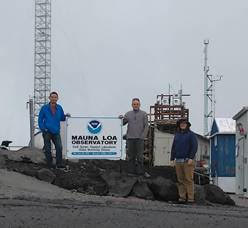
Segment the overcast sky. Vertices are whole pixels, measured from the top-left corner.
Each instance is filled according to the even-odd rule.
[[[216,117],[231,117],[239,111],[244,105],[248,105],[247,91],[248,83],[247,75],[248,69],[248,0],[242,0],[105,0],[52,0],[52,90],[58,91],[60,95],[59,103],[64,107],[65,112],[69,112],[74,116],[116,116],[129,110],[131,97],[140,97],[142,104],[142,109],[149,112],[149,106],[155,103],[157,94],[167,93],[170,82],[175,92],[183,85],[183,91],[192,95],[185,99],[187,106],[190,110],[190,119],[192,123],[192,129],[199,133],[203,133],[203,39],[210,38],[209,51],[209,58],[210,72],[215,75],[221,74],[225,78],[216,86]],[[6,139],[13,140],[15,145],[26,145],[29,140],[29,116],[26,106],[29,96],[33,96],[34,42],[34,0],[0,0],[0,73],[1,77],[0,90],[1,114],[0,140]]]

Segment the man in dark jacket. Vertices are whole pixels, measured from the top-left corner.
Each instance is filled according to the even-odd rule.
[[[39,127],[42,132],[43,137],[44,141],[44,147],[46,159],[48,164],[49,168],[53,168],[53,161],[51,153],[51,141],[54,143],[56,151],[56,168],[65,168],[63,164],[62,163],[62,144],[60,134],[60,123],[61,121],[65,121],[66,117],[66,116],[70,116],[70,114],[65,115],[62,107],[58,104],[57,105],[58,96],[57,92],[52,92],[49,97],[50,102],[42,107],[39,113],[38,121]]]
[[[146,112],[140,110],[140,101],[138,98],[134,98],[133,100],[132,98],[132,108],[134,109],[128,112],[124,116],[119,116],[119,118],[123,118],[123,125],[128,124],[127,128],[127,132],[126,136],[127,140],[127,152],[129,163],[129,171],[130,173],[134,173],[142,175],[145,174],[144,169],[143,163],[144,143],[144,139],[147,135],[148,129],[148,120]]]
[[[176,171],[178,183],[178,189],[180,198],[179,199],[180,202],[186,202],[186,199],[190,203],[194,203],[194,182],[193,178],[194,174],[194,168],[195,164],[194,160],[198,145],[196,136],[190,129],[191,124],[185,119],[180,119],[177,123],[177,131],[174,137],[174,140],[172,145],[171,154],[171,164],[176,167]]]

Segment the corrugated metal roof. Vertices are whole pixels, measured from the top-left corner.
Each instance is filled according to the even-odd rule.
[[[248,107],[246,106],[245,106],[232,118],[235,120],[237,120],[238,119],[248,111]]]
[[[236,124],[235,120],[234,120],[231,118],[215,118],[215,121],[218,129],[218,133],[234,133],[235,135],[236,131]]]

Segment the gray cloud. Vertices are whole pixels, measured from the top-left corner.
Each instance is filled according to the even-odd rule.
[[[130,107],[130,101],[132,97],[141,97],[143,110],[149,111],[149,105],[154,103],[156,94],[168,92],[168,83],[172,84],[176,92],[182,83],[185,93],[190,93],[191,97],[186,99],[187,105],[190,109],[190,115],[193,131],[202,132],[203,124],[203,39],[210,38],[209,55],[210,70],[214,74],[223,74],[224,78],[217,86],[216,99],[217,97],[216,117],[232,117],[247,101],[245,94],[247,81],[246,76],[248,66],[246,62],[248,58],[247,46],[248,34],[246,30],[248,18],[248,2],[244,0],[234,1],[222,0],[216,1],[190,0],[186,1],[164,0],[74,0],[70,1],[59,0],[52,2],[52,89],[60,92],[60,102],[68,112],[75,116],[97,115],[114,116],[127,111]],[[0,18],[1,31],[0,42],[0,71],[1,75],[0,96],[2,106],[0,137],[14,140],[18,145],[28,143],[29,128],[28,113],[24,104],[33,93],[33,49],[34,1],[2,0]]]

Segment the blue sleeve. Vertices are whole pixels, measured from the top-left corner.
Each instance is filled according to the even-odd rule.
[[[195,154],[196,154],[198,148],[198,144],[197,139],[194,133],[192,131],[191,136],[191,148],[189,157],[190,159],[194,159],[195,158]]]
[[[171,151],[171,156],[170,160],[172,161],[175,160],[175,140],[176,134],[174,137],[172,146]]]
[[[41,131],[45,131],[44,118],[45,117],[44,108],[42,107],[39,113],[38,120],[38,124]]]
[[[60,107],[61,111],[61,119],[59,120],[64,121],[65,121],[66,117],[65,115],[62,107]]]

